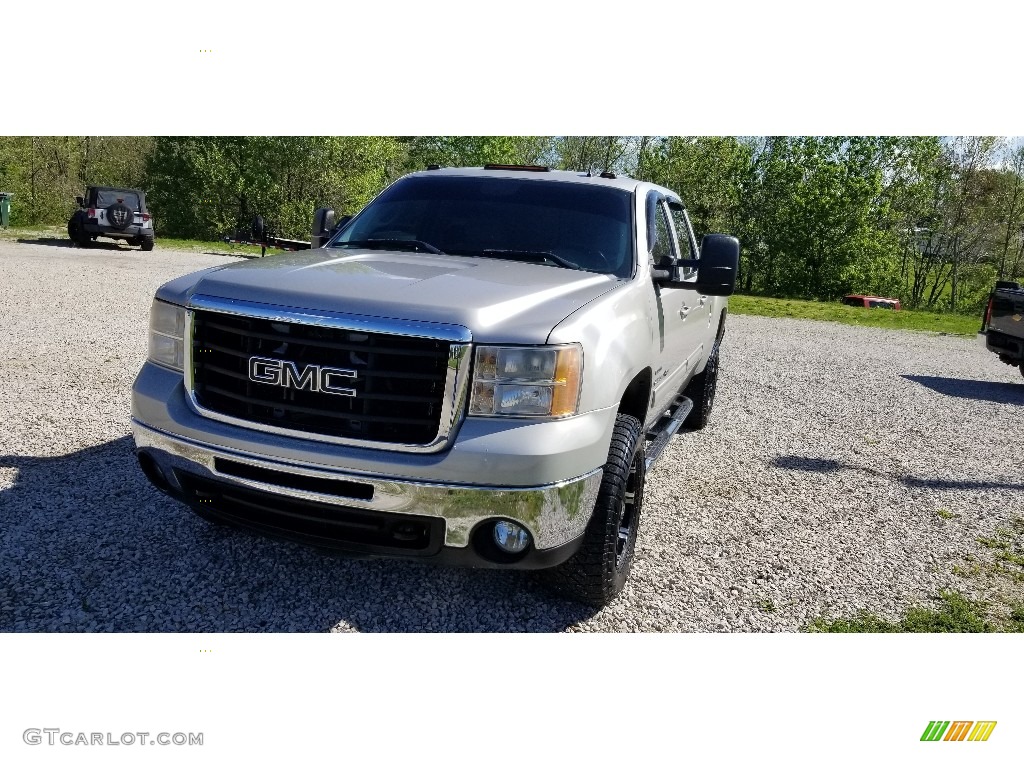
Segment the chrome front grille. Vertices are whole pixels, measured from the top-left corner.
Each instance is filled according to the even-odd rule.
[[[189,315],[188,388],[195,408],[211,417],[286,434],[352,444],[426,450],[437,449],[444,445],[462,410],[469,359],[467,337],[449,331],[442,336],[413,335],[430,330],[395,321],[394,330],[388,330],[388,322],[301,312],[233,302],[228,306],[194,299]]]

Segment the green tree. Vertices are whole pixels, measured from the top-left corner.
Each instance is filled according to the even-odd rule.
[[[641,141],[638,162],[638,175],[645,179],[678,191],[683,197],[696,232],[700,235],[715,232],[739,234],[743,227],[744,209],[744,194],[750,183],[754,147],[752,142],[734,137],[643,137],[647,141]]]
[[[622,173],[636,173],[638,168],[638,157],[644,137],[626,136],[561,136],[554,139],[553,148],[555,155],[553,166],[565,170],[573,170],[597,174],[605,172]]]
[[[995,229],[992,249],[994,257],[998,259],[997,275],[999,279],[1015,279],[1018,275],[1024,253],[1024,144],[1014,148],[1008,147],[1005,152],[1002,165],[995,173],[992,216]]]
[[[15,194],[12,216],[14,225],[63,224],[76,207],[75,197],[82,194],[87,185],[119,186],[136,188],[142,186],[146,157],[152,148],[152,139],[148,137],[79,137],[46,136],[42,137],[0,137],[0,189]]]
[[[531,136],[427,136],[423,137],[406,137],[401,140],[407,148],[407,170],[420,170],[432,164],[448,167],[478,167],[487,164],[514,164],[537,165],[547,164],[553,159],[554,141],[551,137]]]
[[[146,171],[155,214],[163,232],[184,237],[213,238],[246,226],[259,214],[282,236],[308,237],[314,209],[327,204],[342,212],[355,212],[399,173],[404,155],[402,144],[392,137],[255,137],[158,137]]]
[[[776,295],[831,298],[848,291],[858,274],[864,274],[863,262],[881,249],[881,239],[872,219],[873,204],[881,191],[881,174],[876,162],[881,148],[874,137],[770,137],[760,142],[753,154],[752,178],[747,187],[746,229],[753,246],[748,262],[751,271],[746,286]]]

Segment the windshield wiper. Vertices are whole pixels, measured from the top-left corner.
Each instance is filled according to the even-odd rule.
[[[543,263],[552,262],[559,266],[577,270],[581,269],[580,265],[559,256],[549,251],[505,249],[486,249],[474,255],[495,258],[503,258]]]
[[[422,250],[434,254],[444,255],[443,251],[432,245],[421,240],[409,239],[372,238],[370,239],[334,243],[331,247],[344,246],[374,249],[381,248],[399,250],[407,250],[411,249],[415,252]]]

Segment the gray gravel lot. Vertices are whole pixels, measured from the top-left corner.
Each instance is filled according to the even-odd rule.
[[[171,277],[234,259],[230,256],[157,250],[148,254],[112,245],[77,250],[57,241],[34,243],[0,241],[0,374],[0,631],[794,631],[816,616],[851,616],[864,609],[889,618],[949,587],[981,599],[1004,587],[953,573],[968,554],[980,561],[992,555],[978,540],[1024,516],[1024,475],[1019,440],[1024,426],[1024,378],[969,339],[928,334],[862,329],[829,323],[734,316],[729,321],[713,426],[677,437],[648,479],[645,518],[630,584],[618,602],[598,613],[549,596],[522,573],[447,569],[393,561],[355,561],[210,525],[149,487],[135,461],[129,431],[130,385],[145,356],[148,309],[154,288]]]

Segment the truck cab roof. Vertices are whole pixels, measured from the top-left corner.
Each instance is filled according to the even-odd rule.
[[[645,192],[651,190],[657,190],[670,199],[678,201],[678,195],[671,190],[652,183],[643,181],[620,174],[603,173],[569,170],[554,170],[540,166],[491,165],[482,167],[431,167],[425,170],[412,173],[410,176],[449,176],[495,178],[509,178],[534,181],[566,182],[615,188],[624,190]]]

